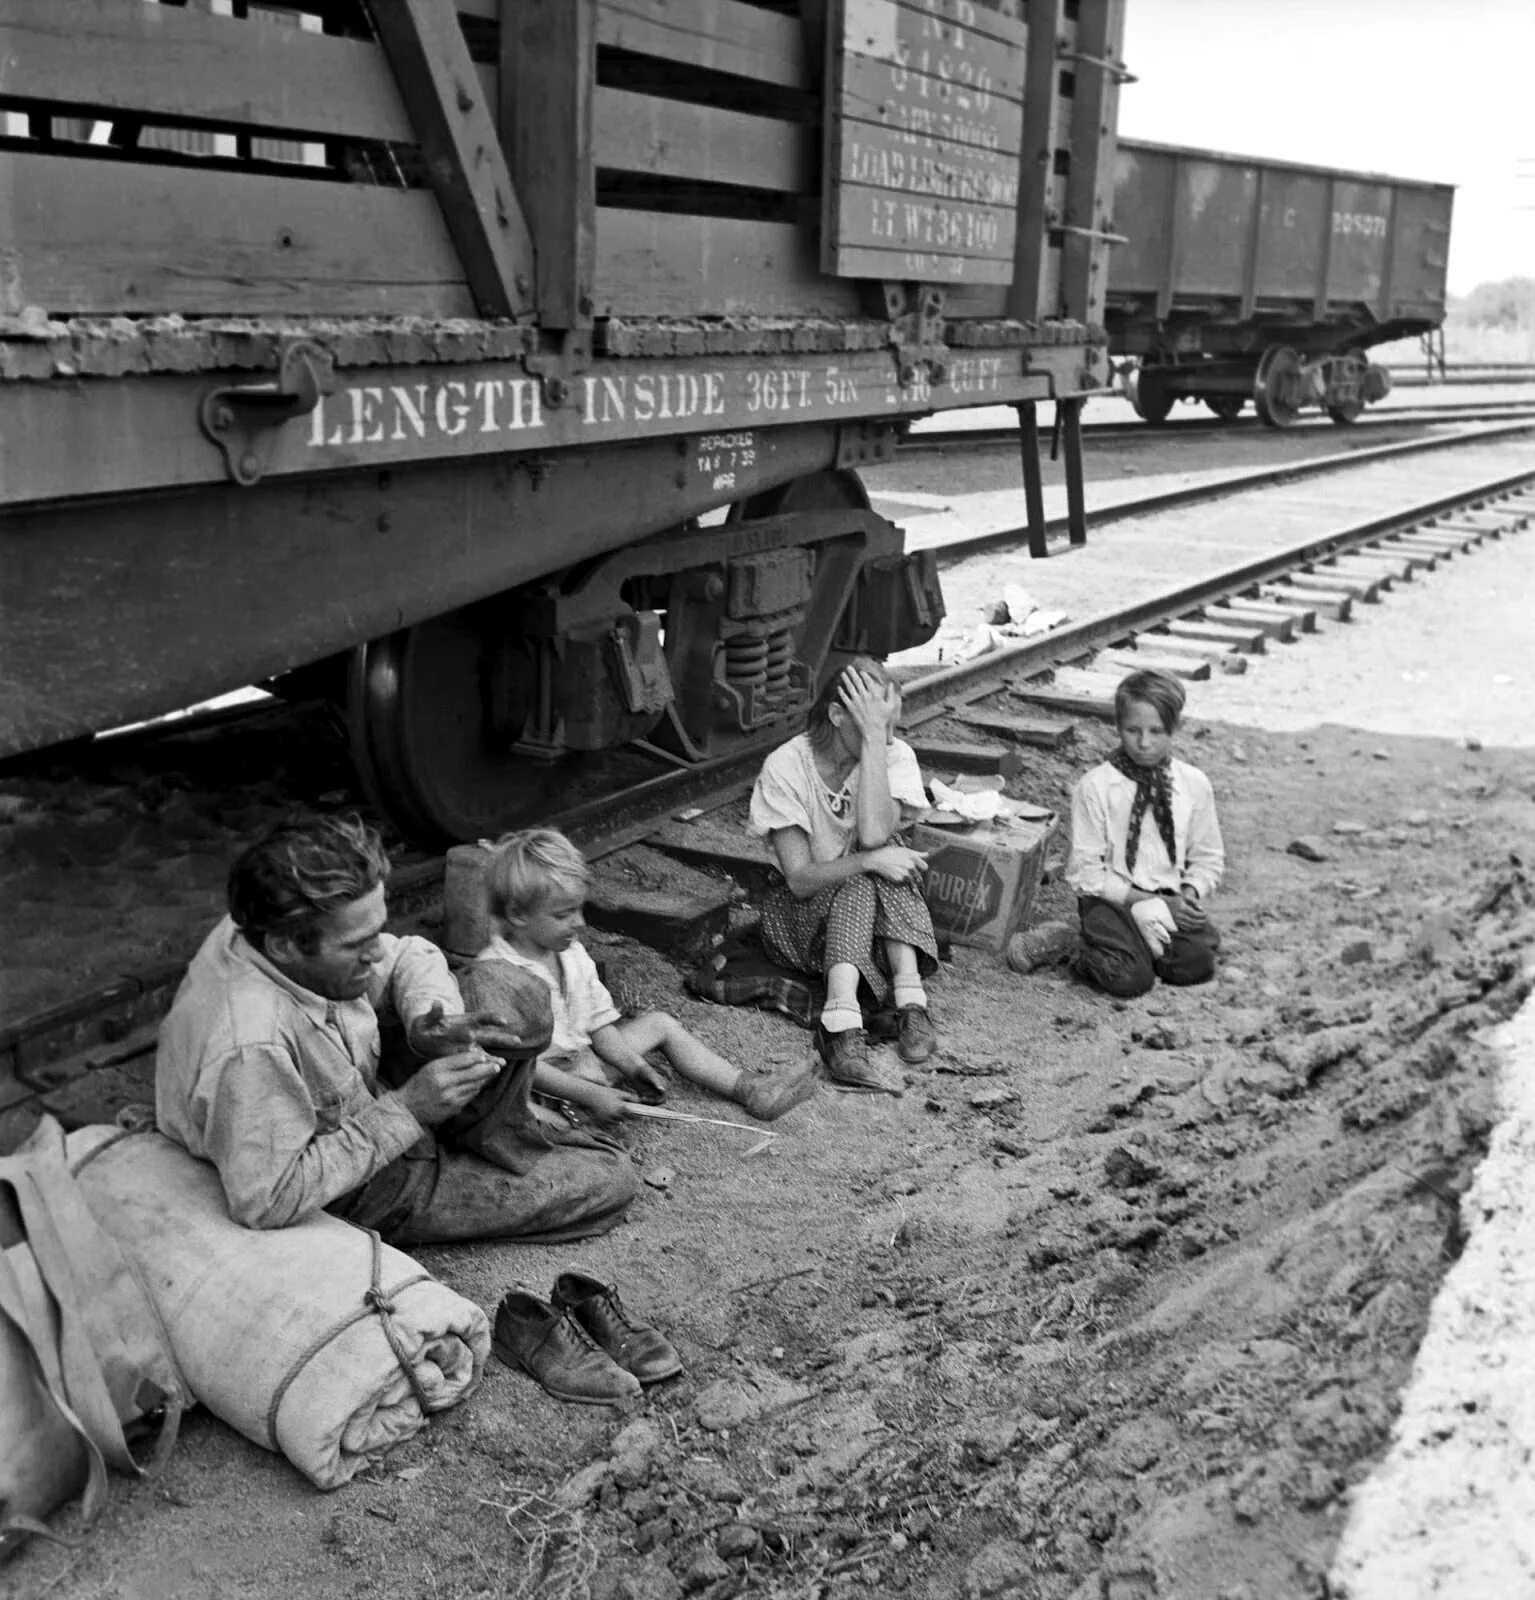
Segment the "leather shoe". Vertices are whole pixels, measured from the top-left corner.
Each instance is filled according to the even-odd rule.
[[[816,1044],[828,1076],[833,1082],[851,1087],[866,1088],[879,1087],[869,1056],[866,1036],[862,1028],[830,1032],[817,1023],[815,1034]]]
[[[580,1273],[566,1271],[556,1279],[552,1299],[555,1308],[564,1310],[619,1368],[642,1384],[652,1384],[681,1374],[682,1362],[676,1350],[658,1329],[632,1321],[615,1287]]]
[[[505,1364],[526,1370],[548,1393],[560,1399],[585,1404],[618,1405],[641,1394],[639,1379],[619,1366],[606,1351],[599,1347],[569,1311],[548,1305],[528,1292],[515,1290],[505,1294],[496,1311],[491,1349]]]
[[[775,1120],[815,1093],[814,1057],[796,1067],[786,1068],[774,1073],[760,1074],[743,1071],[735,1097],[745,1110],[756,1119],[767,1122]]]
[[[924,1063],[930,1059],[937,1047],[937,1034],[926,1007],[912,1004],[900,1007],[898,1013],[899,1027],[897,1049],[902,1060],[912,1065]]]

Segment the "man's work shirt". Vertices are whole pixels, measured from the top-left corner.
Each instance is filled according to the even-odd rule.
[[[376,1007],[388,1002],[407,1026],[439,1000],[449,1015],[462,1011],[460,996],[442,953],[424,939],[383,934],[383,957],[373,969],[366,998],[332,1002],[292,982],[251,946],[227,916],[214,928],[194,958],[159,1035],[156,1065],[156,1113],[161,1131],[218,1168],[232,1217],[246,1227],[273,1228],[297,1222],[359,1186],[418,1141],[425,1130],[396,1094],[378,1090],[379,1032]]]

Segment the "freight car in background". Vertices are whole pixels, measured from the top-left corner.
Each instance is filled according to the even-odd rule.
[[[1042,542],[1035,403],[1060,403],[1076,532],[1082,532],[1079,405],[1110,378],[1101,322],[1124,0],[371,0],[181,5],[129,0],[0,0],[0,190],[9,200],[0,299],[0,754],[38,748],[260,681],[327,685],[342,703],[363,778],[403,832],[434,841],[489,834],[563,794],[582,755],[636,741],[680,764],[786,737],[823,677],[856,650],[884,654],[930,637],[943,612],[932,558],[904,555],[902,531],[870,510],[855,468],[890,457],[903,424],[932,410],[1001,402],[1018,406],[1031,510]]]
[[[1221,418],[1236,416],[1250,398],[1266,424],[1285,427],[1307,406],[1321,406],[1336,423],[1354,422],[1366,405],[1389,392],[1389,375],[1364,354],[1375,345],[1426,333],[1441,326],[1446,312],[1446,274],[1453,186],[1123,140],[1118,141],[1113,226],[1122,239],[1111,260],[1107,315],[1111,352],[1128,359],[1124,387],[1139,416],[1150,423],[1164,422],[1177,399],[1201,399]]]

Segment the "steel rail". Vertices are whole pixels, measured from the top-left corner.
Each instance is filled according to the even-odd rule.
[[[1127,440],[1150,445],[1185,436],[1275,433],[1254,416],[1231,419],[1195,417],[1153,425],[1138,420],[1082,421],[1083,436],[1100,440]],[[1535,399],[1522,399],[1501,404],[1485,402],[1414,407],[1384,408],[1367,413],[1348,426],[1353,430],[1445,423],[1467,423],[1535,416]],[[917,454],[953,448],[1010,447],[1018,443],[1018,429],[1012,426],[970,428],[952,427],[908,432],[899,442],[898,455]],[[1281,433],[1296,438],[1320,431],[1342,432],[1330,420],[1308,418]]]
[[[906,728],[922,725],[996,692],[1012,677],[1043,674],[1156,625],[1309,564],[1374,542],[1471,504],[1535,486],[1535,470],[1526,470],[1323,533],[1105,613],[903,683]],[[0,1081],[8,1066],[17,1092],[0,1102],[0,1111],[47,1092],[61,1082],[49,1072],[89,1052],[108,1051],[108,1062],[148,1050],[148,1042],[133,1043],[169,1003],[182,974],[179,963],[130,974],[0,1029]],[[695,804],[718,805],[749,789],[766,754],[783,742],[785,730],[778,726],[769,736],[715,760],[662,775],[620,793],[581,804],[547,820],[570,834],[591,856],[601,857],[651,835],[667,813]],[[424,857],[399,864],[387,883],[394,917],[408,921],[433,907],[441,890],[442,858]]]
[[[1183,486],[1092,510],[1089,524],[1099,526],[1223,497],[1228,494],[1286,483],[1401,457],[1494,441],[1535,430],[1535,417],[1528,421],[1502,424],[1472,432],[1403,441],[1238,472],[1216,481]],[[946,543],[935,550],[941,568],[974,555],[1026,542],[1029,533],[1026,525],[999,529]],[[1069,531],[1067,514],[1046,518],[1046,536],[1058,538]]]

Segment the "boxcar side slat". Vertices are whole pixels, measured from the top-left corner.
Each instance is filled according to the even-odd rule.
[[[855,283],[822,276],[815,242],[809,230],[786,224],[603,208],[597,212],[598,313],[636,316],[797,315],[853,316],[860,313],[860,299]]]
[[[606,169],[798,193],[814,186],[816,144],[810,128],[771,118],[601,87],[596,94],[594,141],[596,166]]]
[[[431,182],[480,314],[495,317],[515,316],[532,308],[533,240],[504,155],[493,106],[474,91],[479,81],[450,0],[395,0],[375,13],[379,36],[417,132]]]
[[[473,316],[475,308],[435,198],[430,193],[100,160],[0,151],[0,190],[10,202],[6,242],[11,265],[0,286],[0,311],[12,314],[34,304],[56,314],[120,313]]]
[[[109,0],[7,0],[0,32],[0,92],[87,106],[104,115],[132,111],[148,119],[185,119],[295,131],[313,135],[411,143],[416,139],[381,49],[370,43],[218,16],[186,8]]]
[[[798,20],[731,0],[601,0],[598,19],[598,44],[642,55],[800,90],[811,87],[803,27]]]
[[[500,38],[499,125],[517,191],[536,239],[536,305],[543,324],[566,331],[591,326],[595,253],[595,184],[592,163],[595,0],[529,0],[513,6],[508,0]]]

